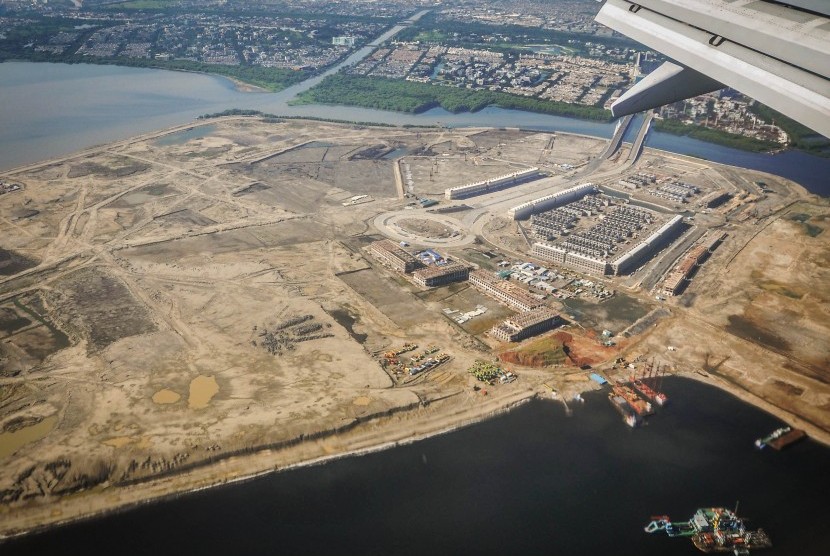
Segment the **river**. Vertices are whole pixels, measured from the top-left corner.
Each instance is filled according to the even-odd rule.
[[[754,449],[753,440],[779,426],[779,420],[717,389],[688,379],[669,378],[664,385],[671,402],[639,430],[627,429],[602,393],[587,394],[585,404],[575,404],[573,417],[566,417],[560,403],[537,401],[489,421],[417,443],[367,455],[260,477],[251,481],[194,493],[60,528],[0,546],[4,556],[39,554],[110,554],[159,556],[165,554],[301,554],[418,555],[428,554],[623,555],[653,556],[699,554],[688,539],[645,534],[643,527],[653,515],[667,514],[677,520],[688,519],[699,506],[733,506],[740,500],[739,514],[751,519],[748,526],[767,530],[775,546],[764,555],[825,556],[830,548],[830,529],[825,527],[827,495],[830,490],[830,450],[808,439],[781,452]]]
[[[510,127],[578,133],[600,137],[611,137],[614,125],[490,107],[475,113],[453,114],[437,108],[417,115],[343,106],[288,106],[287,101],[320,80],[319,76],[278,93],[240,93],[228,79],[200,74],[149,69],[78,64],[74,65],[21,62],[7,62],[0,65],[0,170],[67,154],[89,146],[125,139],[135,135],[189,122],[200,115],[218,112],[231,108],[255,109],[279,115],[403,125],[443,125],[451,127]],[[765,171],[792,179],[811,191],[825,196],[830,195],[830,160],[796,152],[768,155],[738,151],[688,138],[653,132],[647,139],[648,146],[728,164]],[[353,63],[369,51],[364,49],[349,57],[343,64]]]

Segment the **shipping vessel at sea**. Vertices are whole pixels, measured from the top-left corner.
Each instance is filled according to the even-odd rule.
[[[755,445],[758,449],[762,449],[767,446],[769,446],[776,450],[780,450],[793,443],[804,438],[806,435],[805,431],[798,429],[794,429],[789,426],[785,426],[780,428],[765,436],[756,440]]]
[[[737,507],[735,512],[725,508],[714,508],[701,508],[696,511],[692,518],[684,522],[672,522],[668,516],[653,517],[651,522],[644,528],[646,532],[651,533],[664,530],[669,537],[690,537],[694,546],[704,553],[721,552],[731,552],[736,555],[747,555],[752,550],[767,548],[772,546],[770,539],[763,529],[747,530],[743,520],[736,515]]]

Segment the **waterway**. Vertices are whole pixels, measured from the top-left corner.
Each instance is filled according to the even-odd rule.
[[[698,506],[717,505],[732,507],[740,500],[739,514],[750,519],[748,526],[765,528],[776,545],[766,555],[824,556],[830,549],[830,530],[826,526],[826,493],[830,491],[830,450],[807,439],[782,452],[755,450],[753,440],[779,426],[779,420],[717,389],[686,379],[668,378],[664,385],[672,403],[638,430],[627,429],[602,392],[587,394],[585,404],[572,403],[573,415],[567,418],[560,403],[537,401],[494,419],[435,438],[381,452],[265,476],[246,482],[199,492],[49,531],[1,546],[3,555],[116,553],[126,555],[203,554],[400,554],[506,554],[541,555],[636,554],[642,556],[699,554],[688,539],[671,539],[662,534],[647,535],[642,529],[652,515],[668,514],[677,520],[688,519]]]
[[[201,115],[233,108],[253,109],[284,116],[325,118],[348,121],[403,125],[441,125],[451,127],[517,127],[547,131],[560,131],[610,138],[614,125],[490,107],[475,113],[453,114],[439,108],[419,114],[408,114],[344,106],[289,106],[288,101],[323,78],[319,76],[277,93],[247,93],[239,91],[228,79],[200,74],[148,69],[77,64],[73,65],[23,62],[7,62],[0,65],[0,170],[68,154],[86,147],[128,138],[135,135],[189,122]],[[825,196],[830,195],[830,160],[796,152],[768,155],[743,152],[684,137],[652,132],[646,142],[648,146],[728,164],[765,171],[792,179],[811,191]],[[354,64],[372,49],[368,46],[349,57],[343,64]]]

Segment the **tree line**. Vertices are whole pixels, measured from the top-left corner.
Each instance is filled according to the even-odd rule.
[[[314,103],[356,106],[385,110],[412,113],[421,113],[435,107],[440,107],[452,113],[475,112],[489,106],[599,121],[612,121],[610,112],[599,107],[579,105],[527,97],[500,92],[468,89],[435,84],[350,75],[339,73],[327,77],[321,83],[298,96],[295,104],[309,104]]]

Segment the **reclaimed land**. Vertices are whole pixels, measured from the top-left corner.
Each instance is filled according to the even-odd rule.
[[[159,498],[298,465],[408,442],[480,420],[553,388],[565,398],[597,387],[577,365],[588,364],[611,379],[623,380],[628,373],[614,362],[658,357],[674,373],[693,376],[737,394],[828,443],[828,278],[829,204],[784,179],[647,149],[635,168],[607,160],[600,169],[608,181],[643,168],[664,175],[675,174],[710,190],[717,184],[735,191],[734,201],[696,218],[697,226],[727,226],[729,236],[680,297],[657,304],[652,293],[628,287],[642,308],[664,307],[670,315],[612,347],[600,344],[596,330],[621,328],[619,302],[582,300],[580,322],[550,335],[568,346],[570,363],[539,368],[510,365],[519,380],[482,388],[467,370],[505,348],[482,332],[513,313],[473,288],[455,286],[426,292],[365,253],[369,243],[395,232],[384,223],[390,213],[425,222],[405,228],[410,235],[430,232],[425,212],[410,209],[396,186],[392,153],[403,153],[417,191],[438,197],[446,187],[541,164],[553,177],[492,194],[481,217],[468,224],[459,219],[460,236],[445,238],[440,251],[494,270],[496,263],[464,240],[472,234],[513,260],[524,260],[519,234],[503,214],[519,198],[564,185],[561,162],[581,166],[604,150],[605,140],[560,133],[552,146],[550,133],[488,128],[438,129],[362,126],[257,117],[222,117],[168,129],[13,170],[0,177],[24,187],[0,197],[0,228],[7,260],[0,287],[0,538]],[[450,357],[438,367],[415,377],[390,367],[384,354],[410,343],[403,365],[433,346]],[[487,314],[463,324],[446,316],[481,306]],[[761,194],[751,183],[761,177],[775,194]],[[353,206],[346,201],[361,194],[373,200]],[[568,315],[559,301],[550,298],[549,305]],[[640,317],[629,309],[626,323]],[[624,277],[613,288],[627,288]]]

